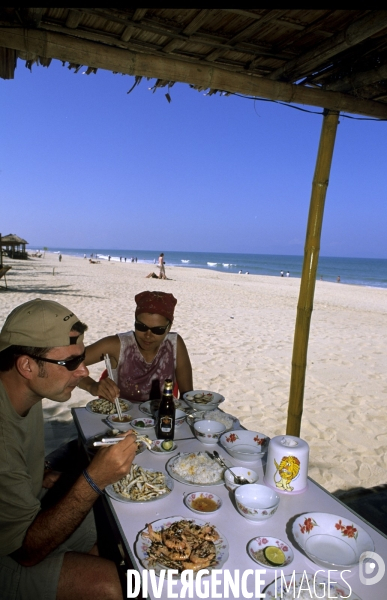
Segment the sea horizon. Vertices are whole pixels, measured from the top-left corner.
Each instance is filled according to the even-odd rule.
[[[164,250],[164,257],[166,266],[176,266],[188,268],[201,268],[215,271],[256,275],[281,276],[281,270],[285,278],[288,271],[290,277],[301,278],[303,255],[204,252],[170,251]],[[320,255],[317,273],[317,280],[336,282],[340,276],[340,283],[373,287],[387,288],[387,259],[375,258],[329,257]],[[89,258],[93,257],[99,260],[110,260],[116,262],[130,262],[137,258],[137,262],[152,265],[157,264],[159,251],[146,250],[103,248],[68,248],[63,247],[50,247],[47,252]],[[35,246],[42,251],[42,247]]]

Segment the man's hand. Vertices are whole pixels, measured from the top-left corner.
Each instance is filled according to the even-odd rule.
[[[104,447],[99,450],[87,469],[90,476],[102,490],[108,485],[116,482],[129,473],[129,471],[137,450],[136,434],[132,431],[125,434],[125,439],[108,447]]]

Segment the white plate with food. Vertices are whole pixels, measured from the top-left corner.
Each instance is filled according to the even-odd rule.
[[[357,595],[350,591],[348,584],[340,581],[340,573],[336,571],[334,579],[338,582],[329,581],[326,577],[316,574],[304,573],[294,573],[287,575],[280,573],[276,579],[264,590],[265,594],[265,598],[282,598],[282,600],[294,600],[294,598],[301,600],[305,600],[341,598],[346,598],[346,600],[361,600]],[[281,576],[286,581],[281,580]]]
[[[204,410],[207,406],[209,411],[211,408],[215,408],[226,399],[222,395],[218,393],[205,390],[193,390],[183,394],[183,400],[191,407],[198,410]]]
[[[155,501],[163,498],[170,494],[174,486],[174,482],[167,474],[155,469],[146,469],[135,464],[132,464],[129,474],[114,484],[109,485],[105,489],[106,493],[113,499],[125,503],[134,503],[139,504]]]
[[[107,415],[111,415],[117,412],[115,404],[107,400],[100,398],[95,398],[87,403],[85,407],[87,411],[93,414]],[[133,405],[128,401],[123,399],[119,399],[121,409],[123,414],[129,412]]]
[[[205,521],[194,518],[189,519],[179,516],[175,516],[167,518],[160,519],[150,524],[140,532],[135,544],[135,551],[142,565],[147,569],[153,569],[158,577],[162,569],[174,568],[180,572],[187,569],[191,569],[195,572],[201,569],[208,569],[209,573],[214,569],[221,569],[227,560],[229,553],[229,546],[227,540],[216,527]],[[181,533],[187,541],[178,553],[171,546],[175,545],[174,538],[181,539]],[[181,578],[179,573],[174,579]],[[200,561],[197,555],[200,551]],[[203,540],[205,535],[208,540]]]
[[[247,551],[251,558],[260,565],[266,568],[278,569],[282,569],[288,565],[293,561],[294,555],[292,549],[289,544],[276,537],[264,536],[254,537],[248,544]]]
[[[134,419],[130,422],[130,426],[139,433],[147,431],[154,429],[155,425],[155,420],[152,418],[137,418],[135,419]]]
[[[194,452],[175,455],[166,463],[166,469],[169,475],[178,482],[195,486],[205,487],[224,484],[223,475],[224,470],[215,459],[214,459],[206,452]]]
[[[169,454],[177,449],[177,444],[172,440],[168,440],[156,439],[151,442],[151,446],[147,449],[154,454]]]

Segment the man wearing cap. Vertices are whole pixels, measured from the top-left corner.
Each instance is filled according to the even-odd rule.
[[[128,434],[123,441],[111,447],[102,448],[67,493],[50,508],[42,509],[40,499],[43,486],[50,487],[44,472],[44,448],[42,399],[47,398],[59,402],[65,402],[70,398],[72,391],[88,373],[84,360],[83,333],[87,328],[70,310],[56,302],[37,299],[21,305],[12,311],[5,322],[0,334],[0,594],[1,600],[66,600],[100,598],[115,600],[122,598],[121,586],[115,564],[98,556],[91,508],[106,485],[113,483],[128,473],[137,448],[134,435]]]

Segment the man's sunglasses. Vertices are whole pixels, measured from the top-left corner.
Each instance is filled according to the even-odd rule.
[[[64,366],[67,370],[72,371],[76,370],[81,364],[85,359],[85,351],[84,353],[76,357],[70,359],[64,360],[57,360],[45,358],[30,354],[26,355],[36,360],[55,364],[60,366]]]
[[[163,326],[149,327],[143,323],[139,321],[135,320],[135,329],[138,331],[146,333],[149,329],[153,334],[158,335],[163,335],[166,331],[170,324],[168,323],[167,325]]]

